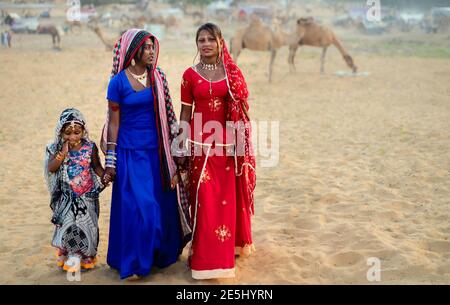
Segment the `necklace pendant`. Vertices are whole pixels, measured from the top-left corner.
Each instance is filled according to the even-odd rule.
[[[146,85],[147,81],[146,79],[144,80],[138,80],[145,88],[147,84]]]

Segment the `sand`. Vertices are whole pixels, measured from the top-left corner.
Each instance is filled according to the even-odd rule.
[[[288,74],[286,48],[277,57],[273,84],[267,84],[268,53],[243,52],[239,62],[249,82],[251,111],[254,121],[279,121],[279,163],[273,168],[262,167],[263,156],[258,155],[257,184],[253,223],[254,241],[257,251],[253,257],[236,259],[237,274],[235,279],[200,281],[193,280],[186,266],[186,250],[175,264],[166,269],[154,269],[150,275],[134,284],[370,284],[366,276],[368,269],[367,260],[373,256],[380,259],[382,284],[450,283],[450,225],[449,221],[450,195],[450,71],[450,59],[391,56],[359,51],[352,53],[360,70],[370,72],[368,77],[340,78],[333,73],[347,69],[336,50],[329,50],[325,75],[319,75],[319,53],[309,49],[297,56],[297,75]],[[81,110],[86,116],[91,137],[97,144],[106,111],[105,95],[111,66],[111,56],[92,33],[85,31],[81,35],[63,36],[63,51],[51,50],[50,37],[34,35],[16,35],[13,50],[0,49],[0,149],[0,284],[69,284],[64,273],[55,267],[55,251],[50,245],[53,229],[50,220],[49,197],[43,177],[43,160],[45,144],[52,140],[58,116],[64,108],[72,106]],[[192,41],[162,41],[160,65],[167,73],[176,109],[179,115],[179,88],[182,72],[192,63],[195,53]],[[101,194],[99,263],[96,269],[82,274],[82,284],[128,284],[106,265],[111,188]]]

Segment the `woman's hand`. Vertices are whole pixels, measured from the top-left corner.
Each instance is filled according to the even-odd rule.
[[[179,183],[180,179],[180,177],[178,171],[177,171],[173,177],[171,181],[171,189],[175,189],[176,185]]]
[[[173,158],[175,162],[179,168],[184,168],[182,169],[186,168],[187,162],[187,157],[185,156],[181,157],[173,156]]]
[[[116,174],[115,168],[110,167],[106,167],[105,171],[102,178],[102,183],[107,186],[110,182],[114,181]]]

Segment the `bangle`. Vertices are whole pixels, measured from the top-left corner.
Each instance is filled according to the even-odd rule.
[[[115,168],[117,158],[117,154],[114,150],[110,150],[110,149],[106,151],[105,162],[105,167]]]
[[[55,157],[55,159],[57,159],[59,161],[63,161],[65,159],[65,155],[64,157],[61,152],[58,152]]]
[[[113,145],[117,146],[117,143],[113,142],[107,142],[107,145]]]

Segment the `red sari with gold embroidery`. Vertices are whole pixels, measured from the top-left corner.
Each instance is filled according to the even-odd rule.
[[[250,213],[237,198],[236,172],[234,150],[234,139],[231,131],[226,129],[227,108],[230,97],[226,79],[214,82],[207,80],[192,67],[184,72],[181,88],[181,99],[183,104],[194,106],[193,116],[190,123],[191,131],[189,143],[191,148],[189,189],[193,230],[193,237],[189,255],[189,262],[193,278],[200,279],[235,277],[235,246],[241,248],[252,245],[250,229]]]

